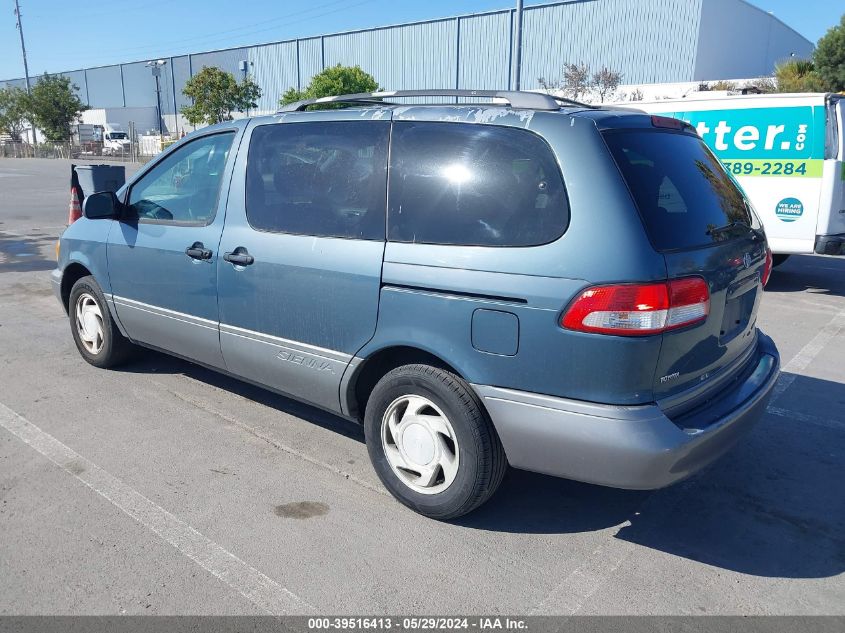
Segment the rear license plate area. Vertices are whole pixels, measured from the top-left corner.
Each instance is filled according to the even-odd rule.
[[[755,287],[740,295],[735,296],[729,299],[725,305],[723,320],[720,329],[720,343],[728,342],[745,331],[749,326],[754,313],[754,308],[757,296],[757,288]]]

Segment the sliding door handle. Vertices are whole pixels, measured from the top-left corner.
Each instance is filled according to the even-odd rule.
[[[244,266],[250,265],[254,262],[254,258],[250,255],[245,247],[237,247],[234,251],[225,253],[223,257],[224,260],[235,265]]]

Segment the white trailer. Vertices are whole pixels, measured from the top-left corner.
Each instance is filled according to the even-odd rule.
[[[713,95],[703,92],[679,99],[619,104],[654,114],[674,117],[690,122],[747,194],[764,225],[769,243],[779,264],[790,254],[811,253],[845,255],[845,132],[843,128],[845,96],[831,94]]]

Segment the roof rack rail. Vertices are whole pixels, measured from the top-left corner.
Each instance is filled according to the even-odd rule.
[[[587,108],[596,108],[590,105],[564,98],[536,92],[514,91],[435,89],[425,89],[423,90],[409,90],[383,91],[368,93],[360,93],[308,99],[288,104],[279,109],[278,113],[303,111],[312,105],[331,103],[386,105],[397,105],[383,99],[394,97],[398,98],[417,97],[452,97],[471,98],[478,97],[504,100],[511,108],[556,111],[564,104]]]

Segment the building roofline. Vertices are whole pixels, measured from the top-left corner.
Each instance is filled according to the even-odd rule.
[[[452,15],[409,22],[394,23],[356,29],[277,40],[267,41],[179,54],[160,54],[151,58],[162,58],[173,59],[182,57],[195,56],[232,51],[236,50],[291,43],[391,29],[395,28],[454,21],[458,20],[514,12],[513,8],[505,8],[478,12]],[[50,72],[49,74],[61,75],[76,72],[145,63],[152,57],[145,57],[140,59],[84,67],[79,69]],[[525,7],[524,11],[566,4],[573,4],[591,0],[559,0],[554,2],[533,5]],[[23,77],[8,79],[1,79],[0,83],[25,80]],[[32,76],[42,76],[42,73]]]
[[[773,13],[765,10],[754,4],[749,0],[736,0],[739,2],[749,6],[757,11],[762,13],[766,16],[775,20],[788,29],[803,39],[815,49],[816,44],[791,26],[786,23]]]
[[[284,44],[385,30],[394,28],[438,23],[515,12],[514,8],[504,8],[471,13],[459,14],[411,22],[395,23],[357,29],[278,40],[179,54],[168,54],[158,55],[152,57],[173,59],[185,57],[227,52],[237,50]],[[149,61],[150,56],[132,61],[125,61],[54,72],[49,74],[62,75],[99,69],[132,65]],[[755,5],[749,0],[734,0],[747,5],[780,23],[814,47],[814,43],[776,16]],[[597,0],[557,0],[552,2],[531,5],[524,8],[525,12],[563,5],[591,2]],[[0,80],[0,84],[11,82],[24,81],[23,77]],[[43,76],[40,74],[33,77]]]

